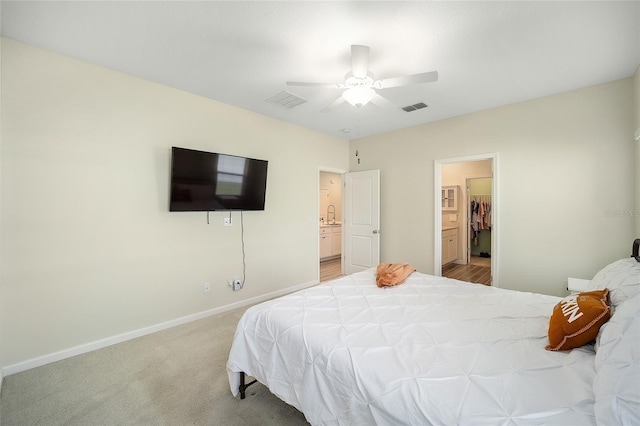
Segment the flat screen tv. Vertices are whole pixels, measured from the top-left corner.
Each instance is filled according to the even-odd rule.
[[[229,210],[264,210],[268,161],[236,156],[195,150],[176,147],[172,147],[172,155],[170,201],[170,211],[206,211]]]

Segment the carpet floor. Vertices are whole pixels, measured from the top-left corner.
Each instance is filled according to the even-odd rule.
[[[0,423],[4,426],[69,425],[304,425],[308,424],[301,412],[283,402],[258,383],[248,389],[246,400],[231,396],[226,370],[226,364],[232,340],[238,321],[246,308],[241,308],[64,360],[5,377],[0,396]]]

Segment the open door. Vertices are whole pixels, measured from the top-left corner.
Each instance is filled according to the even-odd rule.
[[[347,275],[377,266],[380,262],[380,199],[379,170],[345,173],[345,178],[344,233],[344,273]]]

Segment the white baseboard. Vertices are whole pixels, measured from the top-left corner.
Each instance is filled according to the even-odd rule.
[[[2,392],[2,387],[4,375],[3,374],[2,369],[0,369],[0,396]],[[1,407],[0,410],[0,424],[2,424],[2,416]]]
[[[135,330],[73,347],[35,358],[0,368],[0,390],[3,376],[7,376],[92,351],[150,334],[228,311],[268,300],[316,285],[318,281],[312,281],[254,297],[230,304],[178,318],[172,320]]]

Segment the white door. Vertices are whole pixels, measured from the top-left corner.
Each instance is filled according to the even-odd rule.
[[[356,172],[345,174],[345,197],[344,246],[344,273],[347,275],[377,266],[380,261],[380,210],[379,206],[380,200],[379,170]]]

